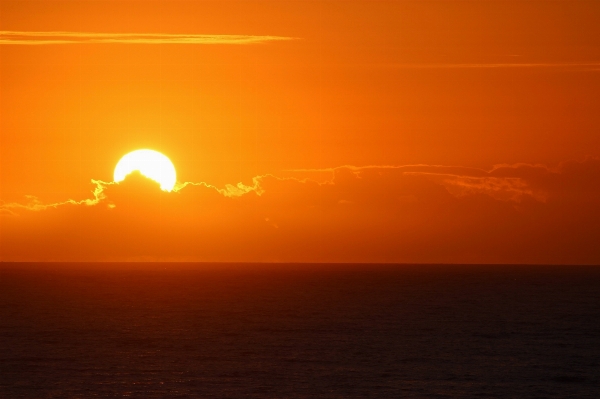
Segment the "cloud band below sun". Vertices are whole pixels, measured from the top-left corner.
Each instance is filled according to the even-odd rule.
[[[527,198],[539,202],[546,202],[550,191],[556,194],[565,194],[559,185],[568,185],[563,181],[574,166],[580,165],[593,171],[600,166],[600,159],[590,158],[582,162],[572,161],[563,163],[556,168],[549,168],[543,165],[516,164],[512,165],[499,165],[488,171],[476,168],[455,166],[431,165],[372,165],[360,167],[349,165],[325,169],[299,169],[283,171],[287,176],[277,176],[270,174],[255,176],[249,186],[242,183],[227,184],[222,188],[203,182],[179,182],[172,191],[180,194],[188,187],[200,187],[229,198],[241,197],[251,193],[260,196],[269,190],[280,191],[280,186],[291,183],[299,186],[302,192],[302,186],[309,184],[322,186],[327,185],[336,186],[345,185],[349,175],[358,182],[368,180],[372,180],[374,176],[380,176],[369,191],[371,197],[376,197],[379,190],[388,188],[411,176],[429,181],[445,189],[448,193],[457,198],[473,195],[485,195],[497,200],[519,203]],[[80,200],[69,199],[61,202],[45,204],[36,197],[29,194],[24,203],[10,203],[0,202],[0,211],[5,214],[13,214],[18,210],[38,211],[70,205],[83,205],[92,206],[97,205],[107,198],[105,193],[113,186],[117,187],[120,183],[91,179],[94,186],[92,198]],[[314,179],[314,173],[330,172],[330,177],[324,180]]]
[[[0,44],[13,45],[45,45],[68,44],[239,44],[253,44],[277,41],[293,40],[294,38],[281,36],[259,35],[191,34],[145,33],[105,33],[83,32],[66,32],[62,31],[46,32],[4,31],[0,31]]]
[[[589,158],[583,161],[566,161],[553,168],[527,164],[499,165],[489,170],[452,166],[430,165],[339,167],[329,169],[282,171],[280,176],[258,175],[249,182],[219,187],[203,182],[180,183],[170,192],[162,191],[158,183],[135,172],[119,183],[93,180],[93,190],[88,199],[47,203],[30,195],[21,203],[0,203],[1,226],[0,261],[28,260],[129,260],[138,258],[160,260],[328,262],[531,263],[581,263],[600,264],[600,247],[596,244],[600,231],[600,195],[596,189],[600,176],[600,158]]]

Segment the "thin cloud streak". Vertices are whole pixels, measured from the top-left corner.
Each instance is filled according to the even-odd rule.
[[[485,194],[497,200],[521,202],[524,197],[530,197],[540,202],[546,202],[547,194],[532,190],[527,181],[521,178],[513,177],[485,177],[425,172],[404,172],[405,175],[420,176],[427,177],[443,186],[453,195],[459,198],[475,194]]]
[[[239,35],[182,34],[138,33],[105,33],[83,32],[66,32],[62,31],[46,32],[4,31],[0,31],[0,44],[13,45],[45,45],[68,44],[239,44],[255,44],[276,41],[294,40],[296,38],[279,36]]]
[[[445,64],[388,64],[385,66],[401,69],[487,69],[510,68],[554,68],[585,67],[600,67],[600,62],[594,62],[592,63],[467,63]]]

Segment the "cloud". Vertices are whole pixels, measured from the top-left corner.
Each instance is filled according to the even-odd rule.
[[[102,33],[80,32],[65,32],[61,31],[47,32],[5,31],[0,31],[0,44],[13,45],[45,45],[68,44],[189,44],[252,44],[276,41],[294,40],[290,37],[250,35],[219,35],[195,34],[126,33]]]
[[[427,173],[412,172],[415,174],[428,177],[444,186],[452,194],[459,197],[476,194],[485,194],[499,200],[503,200],[520,202],[524,196],[530,196],[541,201],[545,201],[545,196],[541,193],[536,193],[531,189],[526,181],[520,178],[509,178],[460,176],[456,175]]]
[[[15,211],[19,210],[34,211],[42,211],[51,208],[55,208],[67,205],[85,205],[89,206],[96,205],[105,198],[104,191],[106,187],[118,183],[110,182],[104,182],[100,180],[91,179],[91,183],[95,185],[94,191],[92,189],[93,198],[78,200],[69,199],[61,202],[45,204],[38,198],[32,195],[25,195],[26,203],[20,203],[17,202],[9,203],[0,202],[0,214],[4,213],[5,214],[16,215]]]
[[[600,67],[600,63],[595,62],[579,63],[574,62],[570,63],[558,63],[554,62],[544,63],[516,63],[451,63],[413,64],[385,64],[384,67],[402,69],[501,69],[505,68],[510,69],[533,68],[588,68],[585,70],[596,71],[595,67]]]
[[[252,186],[247,186],[242,183],[241,182],[235,185],[230,184],[226,184],[224,188],[219,188],[204,182],[197,183],[193,182],[186,182],[177,184],[174,189],[175,192],[179,192],[189,186],[199,186],[208,188],[213,189],[219,193],[226,197],[238,197],[251,192],[261,195],[264,191],[260,185],[260,181],[263,176],[257,176],[252,179]]]
[[[568,161],[553,167],[526,164],[498,165],[489,170],[442,165],[368,166],[346,166],[321,170],[298,170],[258,176],[246,182],[219,187],[203,182],[180,183],[173,192],[162,192],[158,184],[138,174],[131,174],[121,183],[93,181],[91,198],[48,204],[37,198],[27,197],[22,203],[0,204],[2,230],[0,257],[5,260],[121,260],[135,259],[225,261],[345,262],[600,263],[600,190],[596,187],[600,177],[600,158],[589,158],[582,161]],[[328,177],[319,181],[311,177],[324,174]]]
[[[476,194],[485,194],[499,200],[520,202],[526,195],[541,201],[545,201],[545,192],[541,189],[533,189],[525,178],[517,176],[508,175],[504,176],[499,175],[499,166],[490,171],[468,167],[418,164],[414,165],[394,166],[390,165],[380,166],[373,165],[360,167],[352,166],[345,166],[336,168],[315,170],[303,169],[290,170],[286,172],[305,173],[319,173],[328,172],[334,177],[342,171],[347,171],[359,178],[372,174],[379,174],[411,176],[419,176],[435,182],[444,187],[452,194],[457,197]],[[529,165],[521,165],[521,167],[529,167]]]
[[[556,198],[590,190],[596,192],[593,181],[600,176],[600,158],[589,158],[581,162],[575,161],[563,162],[555,168],[549,168],[543,165],[520,164],[495,166],[490,170],[468,167],[436,165],[372,165],[359,167],[349,165],[333,168],[284,170],[284,174],[302,174],[302,178],[291,176],[280,177],[270,174],[255,176],[248,185],[241,182],[218,187],[205,182],[178,182],[172,192],[183,195],[195,187],[232,199],[250,194],[261,196],[266,193],[271,196],[289,197],[287,201],[307,200],[306,195],[309,190],[320,190],[321,194],[341,195],[333,202],[341,204],[370,201],[376,202],[391,194],[396,198],[404,198],[404,201],[413,202],[415,198],[414,187],[405,186],[413,178],[430,181],[443,188],[454,197],[460,198],[465,196],[483,194],[500,201],[520,202],[526,197],[543,203],[550,197]],[[106,201],[111,196],[106,193],[118,190],[119,183],[92,179],[93,189],[91,198],[77,200],[71,199],[55,203],[44,203],[35,196],[28,195],[25,202],[15,203],[0,203],[0,210],[13,214],[17,211],[40,211],[70,205],[94,206]],[[330,177],[322,181],[312,178],[312,174],[328,172]]]
[[[595,198],[600,192],[592,182],[600,180],[600,157],[589,157],[582,161],[565,161],[554,167],[538,164],[519,163],[515,164],[499,164],[488,170],[477,168],[457,166],[416,164],[412,165],[371,165],[358,167],[349,165],[334,168],[285,170],[284,173],[296,176],[303,176],[323,180],[323,175],[327,176],[325,181],[335,182],[344,176],[352,175],[358,178],[373,178],[373,176],[412,176],[424,178],[443,186],[450,193],[456,197],[481,194],[487,195],[497,200],[519,202],[527,198],[541,202],[551,199],[582,196],[578,199]]]

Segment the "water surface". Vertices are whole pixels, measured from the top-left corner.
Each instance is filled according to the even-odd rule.
[[[473,397],[600,397],[600,268],[576,266],[344,265],[116,264],[1,264],[0,269],[0,398],[79,398],[102,397],[160,398],[170,397],[261,398],[316,398],[403,397],[412,398]]]

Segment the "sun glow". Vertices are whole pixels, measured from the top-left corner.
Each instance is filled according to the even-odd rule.
[[[122,157],[117,164],[114,171],[114,181],[117,182],[123,181],[131,172],[138,171],[143,175],[159,183],[162,190],[167,191],[172,191],[176,182],[176,172],[173,163],[164,155],[156,151],[147,149],[141,149],[129,153]]]

